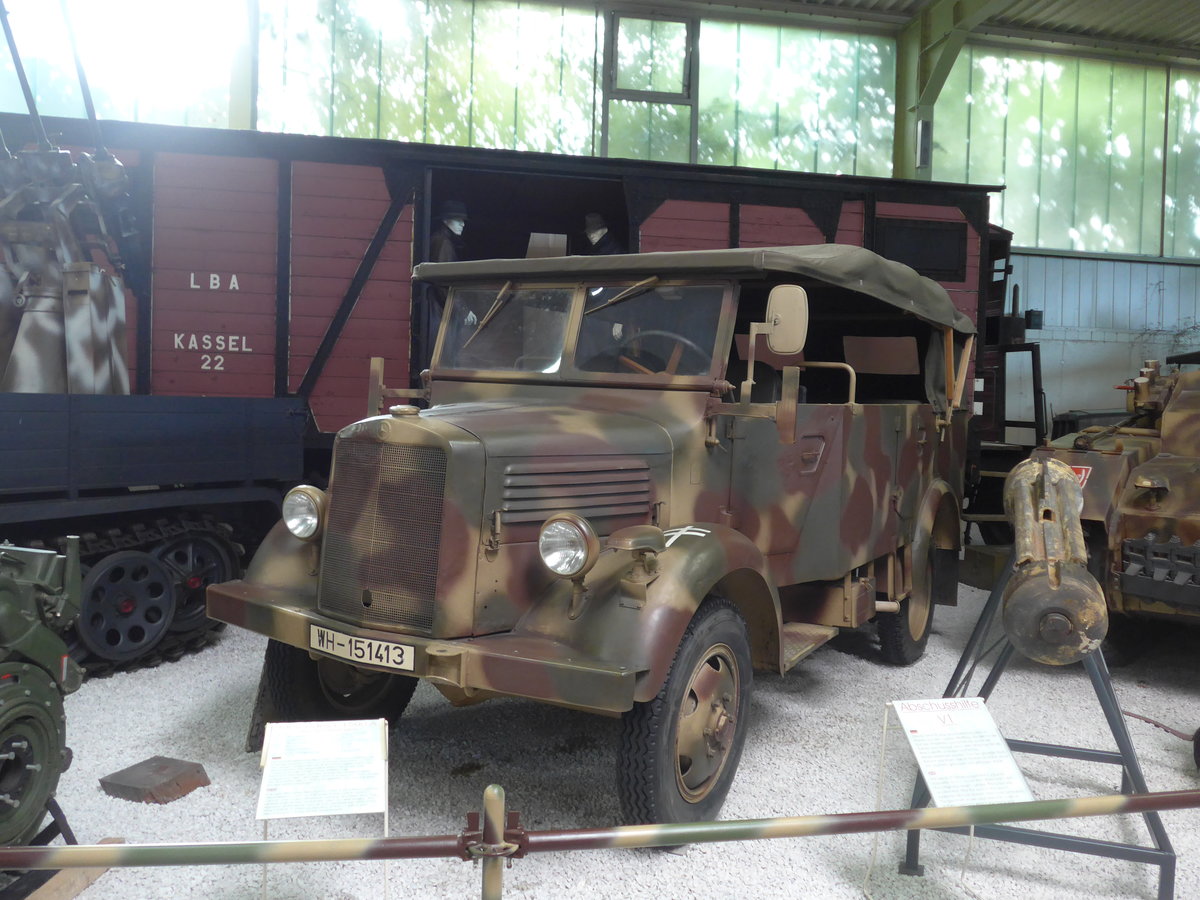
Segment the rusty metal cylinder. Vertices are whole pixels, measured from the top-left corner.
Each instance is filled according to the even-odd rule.
[[[1003,596],[1003,622],[1008,639],[1019,652],[1032,660],[1053,665],[1064,665],[1076,662],[1099,647],[1109,627],[1103,591],[1087,567],[1087,553],[1080,518],[1083,502],[1082,492],[1072,468],[1057,459],[1027,459],[1011,471],[1005,483],[1005,510],[1015,534],[1013,563],[1014,569]]]

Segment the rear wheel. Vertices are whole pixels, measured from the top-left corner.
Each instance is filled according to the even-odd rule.
[[[889,664],[901,666],[911,665],[923,656],[931,630],[934,605],[934,588],[936,552],[931,540],[914,543],[913,556],[912,590],[910,596],[902,601],[898,613],[878,613],[877,624],[882,658]]]
[[[330,659],[313,659],[306,651],[271,639],[266,649],[263,676],[266,694],[277,719],[284,721],[330,720],[368,718],[399,719],[416,689],[417,679],[362,669]]]
[[[623,716],[621,744],[618,757],[618,790],[623,819],[630,824],[701,821],[715,819],[733,782],[745,739],[752,682],[752,668],[746,624],[737,609],[727,600],[711,597],[699,608],[684,634],[665,684],[654,699],[636,705]]]

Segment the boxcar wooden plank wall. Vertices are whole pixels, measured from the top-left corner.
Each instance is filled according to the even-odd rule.
[[[152,394],[269,397],[274,396],[275,306],[276,302],[277,162],[266,159],[160,153],[154,159]]]
[[[743,247],[761,247],[825,243],[824,236],[804,210],[796,208],[742,204],[739,211],[739,244]]]
[[[865,203],[861,201],[844,201],[841,206],[838,228],[835,242],[845,244],[860,246],[864,245],[865,209]]]
[[[293,166],[292,221],[290,390],[297,390],[389,207],[390,199],[381,168],[297,161]],[[330,433],[364,416],[370,356],[383,356],[394,383],[407,375],[409,358],[412,211],[410,205],[397,221],[309,398],[319,430]]]
[[[665,201],[642,225],[640,231],[640,250],[644,252],[713,249],[730,247],[729,203],[676,200]]]

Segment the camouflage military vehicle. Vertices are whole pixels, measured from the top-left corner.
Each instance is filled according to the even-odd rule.
[[[745,738],[753,669],[784,672],[839,631],[877,620],[883,656],[896,664],[913,663],[925,650],[934,602],[954,602],[966,416],[959,407],[973,327],[937,284],[859,247],[822,246],[423,264],[414,275],[447,291],[447,305],[427,387],[429,409],[401,405],[342,429],[327,491],[298,486],[243,579],[208,588],[209,616],[268,635],[263,690],[281,713],[302,718],[400,714],[421,677],[458,705],[494,696],[517,696],[623,718],[618,787],[624,815],[631,823],[715,818],[730,785]]]
[[[1113,662],[1125,662],[1139,647],[1137,620],[1180,618],[1200,623],[1200,475],[1200,372],[1182,372],[1179,366],[1200,363],[1200,352],[1168,357],[1166,372],[1157,360],[1146,361],[1138,376],[1117,387],[1126,392],[1128,418],[1118,425],[1090,428],[1058,438],[1033,455],[1052,456],[1072,466],[1083,489],[1082,519],[1089,546],[1090,566],[1103,587],[1111,616],[1105,651]]]

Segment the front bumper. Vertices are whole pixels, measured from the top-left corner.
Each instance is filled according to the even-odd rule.
[[[467,695],[481,693],[515,696],[597,713],[616,714],[632,709],[637,672],[583,657],[576,649],[543,636],[508,633],[450,640],[362,628],[320,614],[311,603],[297,602],[295,592],[236,580],[207,588],[208,617],[247,629],[322,656],[310,646],[310,626],[315,625],[355,637],[405,644],[414,648],[414,666],[411,675],[464,691]],[[394,673],[394,669],[364,665],[368,669]]]

